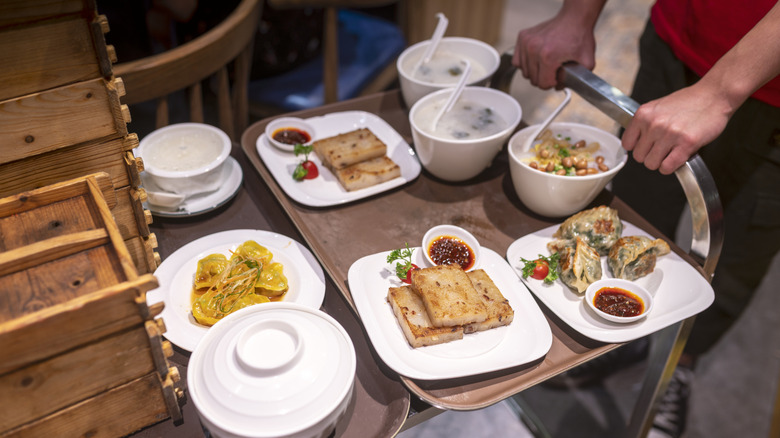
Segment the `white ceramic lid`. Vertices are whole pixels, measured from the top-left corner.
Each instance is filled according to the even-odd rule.
[[[247,307],[229,315],[212,327],[194,350],[188,365],[188,384],[191,397],[200,415],[212,424],[234,436],[263,437],[289,436],[315,425],[336,410],[345,398],[350,396],[355,376],[356,358],[353,345],[347,333],[336,320],[323,312],[294,303],[273,302]]]

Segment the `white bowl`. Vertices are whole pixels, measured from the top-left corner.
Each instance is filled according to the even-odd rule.
[[[652,309],[653,305],[653,297],[645,288],[636,283],[626,280],[614,278],[600,279],[593,283],[586,289],[585,298],[586,303],[589,308],[600,317],[611,322],[624,323],[630,323],[645,318]],[[638,298],[643,302],[643,311],[640,315],[626,317],[613,315],[605,312],[597,308],[594,303],[595,295],[604,288],[618,288],[628,292]]]
[[[299,438],[329,435],[345,412],[352,398],[356,368],[356,355],[349,335],[337,321],[322,311],[291,302],[273,302],[247,307],[230,314],[210,328],[194,350],[189,360],[187,380],[190,396],[203,424],[213,435],[225,438]]]
[[[453,238],[466,245],[473,255],[473,262],[470,266],[466,266],[465,271],[479,268],[481,247],[477,239],[468,231],[458,226],[445,224],[436,226],[427,231],[422,240],[422,247],[427,261],[432,267],[438,264],[430,257],[430,249],[435,240],[442,237]]]
[[[137,150],[139,156],[143,159],[144,171],[160,189],[177,194],[192,195],[216,190],[221,183],[222,167],[230,153],[232,145],[230,139],[222,130],[210,125],[198,123],[182,123],[171,125],[155,130],[142,139]]]
[[[458,139],[446,138],[442,135],[432,132],[430,120],[437,110],[437,106],[443,106],[453,90],[447,89],[432,93],[419,100],[410,110],[409,117],[415,149],[422,166],[433,175],[447,181],[464,181],[476,176],[489,166],[516,128],[522,118],[522,109],[516,99],[510,95],[498,90],[482,87],[465,87],[456,105],[448,114],[452,114],[459,103],[469,102],[488,107],[504,121],[503,129],[491,135],[477,138]],[[447,116],[446,113],[439,123],[440,126]]]
[[[615,135],[594,127],[578,123],[554,122],[549,126],[553,133],[571,137],[573,142],[583,138],[587,143],[599,142],[601,149],[596,155],[602,155],[605,159],[604,163],[609,167],[608,171],[586,176],[564,176],[552,174],[531,168],[524,159],[532,157],[535,153],[520,150],[528,136],[535,130],[537,125],[527,127],[515,133],[509,141],[508,151],[511,177],[516,193],[524,205],[537,214],[548,217],[561,217],[568,216],[587,207],[614,176],[626,163],[627,155],[619,140]]]
[[[441,40],[431,62],[439,56],[439,59],[455,57],[459,59],[468,59],[472,65],[471,79],[466,85],[487,85],[500,64],[500,56],[497,50],[484,42],[472,38],[454,37],[446,37]],[[408,108],[414,105],[419,99],[428,94],[441,89],[455,86],[459,77],[453,75],[451,83],[436,83],[414,77],[412,71],[431,43],[429,39],[415,44],[404,50],[399,57],[396,64],[399,76],[399,82],[402,94]]]
[[[313,126],[304,120],[296,117],[281,117],[271,121],[266,125],[265,134],[271,144],[284,151],[293,152],[295,144],[290,144],[278,141],[274,138],[274,134],[278,131],[288,128],[300,131],[309,137],[308,141],[300,143],[304,145],[309,145],[315,140],[315,130]]]

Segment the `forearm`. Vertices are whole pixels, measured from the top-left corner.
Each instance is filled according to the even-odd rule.
[[[573,26],[580,26],[588,29],[593,30],[600,14],[607,0],[564,0],[562,7],[558,14],[560,18],[565,20]]]
[[[732,114],[746,99],[767,82],[780,74],[780,1],[758,23],[704,75],[697,85],[722,96],[726,102]]]

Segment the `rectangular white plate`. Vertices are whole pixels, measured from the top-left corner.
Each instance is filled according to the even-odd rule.
[[[401,168],[401,176],[377,185],[350,192],[345,190],[334,175],[324,167],[315,153],[309,154],[309,159],[317,165],[320,173],[319,177],[310,180],[296,181],[292,178],[293,171],[303,157],[297,157],[291,152],[283,151],[272,145],[264,133],[259,137],[256,144],[259,155],[274,178],[289,197],[302,204],[314,207],[324,207],[347,203],[368,197],[402,185],[415,179],[421,173],[421,166],[413,150],[397,131],[381,118],[371,113],[360,111],[346,111],[305,119],[315,130],[316,140],[333,136],[362,128],[369,128],[387,147],[387,155]]]
[[[567,324],[585,336],[598,341],[613,343],[627,342],[645,336],[696,314],[707,308],[714,301],[714,293],[711,286],[696,269],[673,252],[658,257],[654,271],[650,274],[634,281],[646,288],[654,297],[654,307],[647,317],[633,323],[615,323],[604,320],[591,311],[583,300],[584,294],[578,294],[558,280],[551,284],[545,284],[541,281],[532,278],[522,279],[534,295]],[[523,264],[520,257],[530,260],[537,258],[539,254],[550,255],[545,245],[552,240],[552,234],[560,227],[556,225],[538,231],[514,241],[507,250],[507,260],[521,278]],[[623,236],[641,235],[651,237],[650,235],[633,225],[624,221]],[[603,279],[613,277],[604,255],[602,262]]]
[[[412,348],[408,343],[393,313],[392,307],[386,300],[388,288],[403,285],[394,273],[394,265],[386,262],[389,251],[364,257],[356,261],[349,269],[348,280],[351,293],[361,319],[378,354],[387,365],[398,373],[411,379],[430,380],[453,378],[479,374],[525,364],[541,357],[548,352],[552,344],[552,333],[546,319],[530,293],[523,287],[514,271],[500,255],[493,251],[483,247],[480,264],[509,302],[515,313],[513,322],[507,326],[465,335],[463,339],[443,344],[417,348]],[[413,262],[421,267],[426,266],[420,248],[415,248]]]

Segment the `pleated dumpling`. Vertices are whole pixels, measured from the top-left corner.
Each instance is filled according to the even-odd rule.
[[[194,287],[197,289],[205,288],[213,286],[216,281],[229,264],[229,262],[225,256],[221,254],[210,254],[198,261],[196,271],[194,282]]]
[[[588,210],[584,210],[566,219],[556,231],[553,235],[554,238],[568,240],[573,239],[578,236],[586,240],[587,243],[601,255],[607,255],[610,249],[620,237],[623,230],[623,226],[619,218],[617,210],[604,206],[600,206]]]
[[[670,252],[670,248],[667,242],[662,239],[653,239],[643,236],[627,236],[619,239],[612,247],[608,255],[607,262],[613,274],[616,278],[620,278],[628,280],[633,280],[647,275],[653,271],[655,266],[657,256],[666,254]]]
[[[575,245],[564,247],[560,253],[559,263],[560,269],[560,278],[565,284],[579,293],[583,293],[589,285],[602,277],[601,259],[598,253],[582,238],[578,236],[575,239]]]

